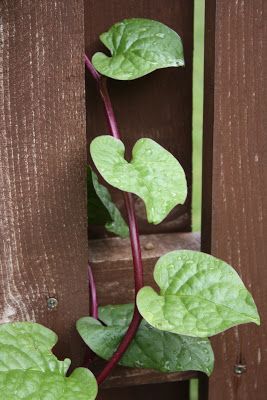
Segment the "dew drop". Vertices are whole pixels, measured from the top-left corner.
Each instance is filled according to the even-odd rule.
[[[156,36],[162,38],[166,37],[165,36],[165,34],[161,33],[157,33]]]
[[[170,370],[170,362],[168,361],[167,360],[164,364],[164,369],[168,371]]]
[[[143,367],[144,363],[143,365],[143,362],[142,362],[138,360],[137,360],[135,364],[137,368],[138,366],[139,368]]]

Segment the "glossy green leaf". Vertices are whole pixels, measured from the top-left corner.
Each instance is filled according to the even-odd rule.
[[[39,324],[23,322],[24,323],[19,322],[17,323],[8,323],[0,325],[0,373],[4,371],[23,369],[32,369],[44,371],[48,370],[52,372],[56,372],[64,376],[69,368],[71,362],[68,358],[63,361],[59,361],[51,351],[57,342],[57,335],[49,329]]]
[[[120,365],[131,367],[138,367],[158,370],[164,372],[170,372],[192,370],[197,370],[210,374],[213,368],[214,359],[212,349],[208,339],[194,338],[161,331],[150,326],[147,322],[143,320],[133,341],[121,360]],[[123,337],[130,323],[133,312],[133,304],[126,304],[124,305],[108,306],[99,308],[99,318],[105,325],[94,319],[89,317],[84,317],[77,322],[77,328],[81,336],[87,345],[99,356],[107,360],[111,358]]]
[[[35,323],[23,322],[9,323],[0,325],[0,398],[7,400],[27,399],[28,400],[70,400],[74,399],[83,400],[94,400],[97,393],[97,384],[93,374],[89,371],[83,368],[76,369],[67,379],[65,376],[70,364],[70,360],[59,361],[56,356],[52,354],[51,349],[57,342],[57,337],[55,333],[41,325]]]
[[[96,384],[92,374],[90,371],[83,368],[77,368],[68,379],[60,375],[49,372],[43,372],[27,369],[29,370],[15,370],[4,373],[0,373],[0,398],[7,400],[40,400],[86,400],[95,399],[96,395]]]
[[[129,236],[129,229],[121,214],[119,210],[113,202],[110,194],[107,188],[100,184],[98,180],[97,175],[88,166],[88,219],[90,224],[100,225],[104,224],[107,231],[124,238]]]
[[[125,148],[122,142],[110,136],[99,136],[92,141],[90,148],[92,158],[99,172],[109,184],[124,191],[134,193],[144,200],[146,207],[148,221],[152,223],[157,224],[161,222],[177,204],[183,204],[187,195],[187,187],[185,175],[181,166],[174,156],[161,146],[151,139],[145,138],[138,140],[134,146],[132,152],[132,159],[129,164],[124,158]]]
[[[178,67],[184,65],[183,48],[181,40],[177,33],[165,25],[157,21],[139,18],[133,18],[117,23],[110,28],[108,32],[103,33],[100,37],[101,42],[110,50],[111,58],[102,53],[96,53],[91,60],[95,68],[102,74],[115,79],[122,80],[130,80],[138,78],[158,69],[169,67]]]
[[[236,325],[249,322],[260,323],[259,317],[256,306],[251,295],[234,269],[226,263],[214,257],[204,253],[186,250],[170,252],[159,259],[155,267],[154,276],[156,282],[160,288],[160,294],[156,293],[151,287],[144,287],[138,292],[137,303],[141,315],[154,327],[163,330],[180,334],[199,337],[205,337],[214,335]]]

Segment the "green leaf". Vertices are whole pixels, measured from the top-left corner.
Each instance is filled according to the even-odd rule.
[[[146,207],[148,221],[155,224],[160,223],[176,205],[184,203],[187,195],[187,188],[185,175],[181,166],[174,156],[161,146],[151,139],[145,138],[138,140],[134,146],[132,152],[132,159],[129,164],[124,158],[125,148],[121,141],[110,136],[98,136],[92,142],[90,148],[92,158],[99,172],[109,184],[121,190],[134,193],[144,200]]]
[[[226,263],[212,256],[199,252],[184,250],[170,252],[159,259],[155,267],[154,276],[156,282],[160,288],[160,294],[156,293],[151,287],[145,287],[140,290],[137,297],[137,305],[142,316],[154,327],[163,330],[191,336],[205,337],[214,335],[236,325],[249,322],[253,322],[259,325],[260,321],[256,306],[251,295],[234,269]]]
[[[113,202],[110,194],[107,188],[100,184],[98,180],[97,175],[88,166],[88,215],[89,223],[97,225],[101,224],[105,224],[106,230],[119,236],[124,238],[129,236],[129,229],[121,214],[119,210]]]
[[[74,398],[80,400],[94,400],[97,393],[97,383],[92,373],[84,368],[76,369],[67,379],[65,376],[70,365],[70,360],[59,361],[56,356],[52,354],[51,349],[57,342],[57,337],[55,333],[41,325],[35,323],[25,322],[19,322],[15,323],[9,323],[0,325],[0,398],[7,400],[27,399],[60,400],[71,400]]]
[[[58,374],[54,374],[50,372],[43,372],[27,369],[29,370],[15,370],[4,373],[0,373],[0,398],[7,400],[40,400],[86,400],[95,399],[96,395],[96,384],[93,376],[91,372],[83,368],[77,368],[68,379]]]
[[[110,50],[111,58],[99,52],[93,56],[92,61],[95,68],[102,74],[115,79],[122,80],[132,80],[143,76],[160,68],[184,66],[183,48],[181,40],[177,33],[165,25],[157,21],[139,18],[133,18],[117,23],[110,28],[108,32],[103,33],[100,37],[101,42]]]
[[[24,322],[19,322],[17,323],[9,323],[0,325],[0,373],[4,371],[23,369],[32,369],[44,371],[48,370],[52,372],[56,372],[64,376],[69,368],[71,362],[68,358],[63,361],[59,361],[51,351],[57,342],[57,335],[47,328],[39,324]]]
[[[171,372],[191,370],[203,371],[209,375],[213,368],[214,359],[212,349],[208,339],[193,338],[188,336],[183,336],[158,330],[150,326],[147,322],[143,320],[135,337],[120,361],[120,365],[131,367],[138,367],[158,370],[164,372]],[[107,360],[113,355],[122,339],[130,323],[133,312],[133,304],[124,304],[126,305],[107,306],[99,308],[99,319],[107,326],[104,326],[98,321],[90,317],[81,318],[77,323],[77,328],[81,336],[87,345],[99,356]]]

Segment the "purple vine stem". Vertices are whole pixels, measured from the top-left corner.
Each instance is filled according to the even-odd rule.
[[[143,287],[143,269],[139,236],[132,195],[130,193],[124,192],[124,199],[128,219],[133,262],[134,269],[135,291],[135,300],[139,290]],[[120,360],[133,339],[137,331],[142,319],[135,301],[134,314],[131,322],[125,335],[116,351],[103,369],[97,377],[98,384],[101,384],[107,377]],[[108,91],[107,86],[106,78],[101,76],[95,69],[87,56],[85,54],[85,63],[88,70],[97,83],[100,94],[103,101],[110,132],[114,138],[120,139],[120,135],[114,112]]]
[[[88,284],[90,300],[90,308],[89,312],[90,316],[96,319],[98,319],[98,306],[96,288],[94,278],[91,266],[88,262]]]
[[[95,282],[91,266],[89,262],[88,263],[88,281],[89,301],[90,301],[89,316],[98,319],[98,306],[96,289]],[[85,368],[89,368],[95,358],[95,354],[92,350],[87,347],[83,363],[83,367]]]

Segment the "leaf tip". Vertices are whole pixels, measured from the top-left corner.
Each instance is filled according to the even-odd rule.
[[[257,315],[254,321],[254,323],[258,326],[262,325],[261,324],[261,320],[259,315],[257,311]]]

